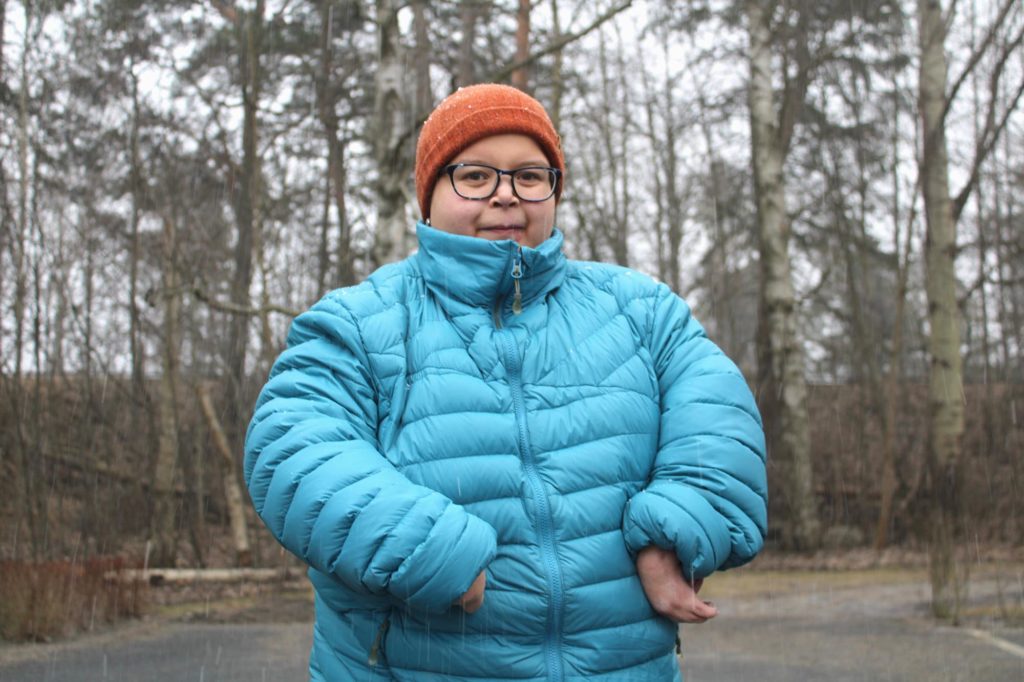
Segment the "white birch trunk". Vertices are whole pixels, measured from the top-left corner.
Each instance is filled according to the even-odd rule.
[[[405,90],[405,68],[402,58],[398,14],[401,4],[395,0],[376,0],[379,43],[379,63],[376,78],[375,117],[377,128],[374,138],[375,154],[379,176],[377,186],[378,216],[376,237],[373,252],[375,264],[380,265],[404,258],[410,251],[410,227],[406,209],[410,190],[407,186],[412,165],[412,141],[413,135],[409,134],[409,99]]]
[[[961,508],[959,484],[964,419],[959,317],[954,266],[956,247],[956,226],[953,215],[948,178],[948,160],[943,119],[946,98],[947,66],[944,50],[945,21],[939,0],[918,0],[918,23],[920,48],[919,105],[924,143],[921,172],[926,218],[925,258],[929,329],[928,347],[930,359],[929,384],[928,470],[930,514],[927,522],[930,532],[930,572],[933,611],[936,616],[956,619],[966,587],[966,565],[956,565],[955,552]]]
[[[795,303],[788,249],[790,231],[783,175],[784,152],[779,136],[777,118],[773,101],[769,18],[759,0],[748,0],[746,6],[749,25],[751,78],[749,90],[753,165],[759,222],[759,239],[762,282],[759,312],[759,390],[769,439],[770,457],[783,471],[784,489],[772,493],[783,499],[787,516],[782,525],[784,544],[794,548],[813,548],[818,544],[819,525],[813,491],[806,383],[803,375],[804,359],[797,337]]]

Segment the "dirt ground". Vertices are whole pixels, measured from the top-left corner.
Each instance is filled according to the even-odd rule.
[[[970,680],[979,682],[1024,679],[1024,558],[1012,550],[971,564],[971,584],[963,618],[956,627],[930,617],[927,571],[923,557],[895,554],[878,556],[871,552],[804,556],[766,555],[747,568],[717,574],[707,581],[701,595],[719,605],[720,616],[704,625],[683,627],[683,670],[687,682],[707,680],[757,680],[761,682],[792,680]],[[303,679],[312,621],[312,592],[304,579],[284,583],[153,588],[146,617],[61,643],[20,645],[0,644],[0,682],[72,681],[193,679],[197,672],[204,680]]]

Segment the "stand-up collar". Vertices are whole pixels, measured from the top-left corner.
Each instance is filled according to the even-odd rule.
[[[512,269],[517,252],[521,252],[523,274],[519,281],[524,306],[557,288],[565,277],[566,259],[562,252],[563,234],[555,228],[551,237],[535,248],[521,246],[513,240],[496,241],[444,232],[421,222],[416,225],[419,248],[416,259],[427,285],[446,308],[453,303],[493,309],[497,302],[507,297],[513,286]]]

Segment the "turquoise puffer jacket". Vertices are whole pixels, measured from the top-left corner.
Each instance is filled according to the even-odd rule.
[[[634,270],[566,260],[559,231],[536,249],[445,233],[420,224],[418,254],[378,270],[360,285],[331,292],[297,320],[258,400],[246,440],[245,477],[257,512],[280,542],[310,565],[317,611],[310,671],[313,680],[517,680],[677,680],[676,625],[652,612],[635,571],[634,556],[648,544],[676,550],[687,576],[698,578],[749,561],[762,546],[767,521],[763,431],[754,402],[740,371],[706,337],[681,298]],[[486,570],[485,602],[473,615],[451,605]]]

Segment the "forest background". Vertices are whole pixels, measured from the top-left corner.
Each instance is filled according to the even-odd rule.
[[[770,450],[770,546],[780,549],[909,546],[928,553],[935,614],[955,617],[977,546],[1024,546],[1024,112],[1024,4],[1016,0],[695,0],[688,2],[606,0],[134,2],[126,0],[0,2],[0,515],[0,589],[27,594],[45,587],[17,582],[26,565],[143,564],[148,566],[279,565],[286,562],[250,510],[241,481],[241,447],[250,410],[294,316],[331,288],[351,284],[415,249],[412,168],[417,129],[434,105],[460,84],[509,81],[544,102],[562,135],[569,165],[558,220],[571,256],[624,264],[652,274],[688,299],[710,335],[745,370],[765,416]]]

